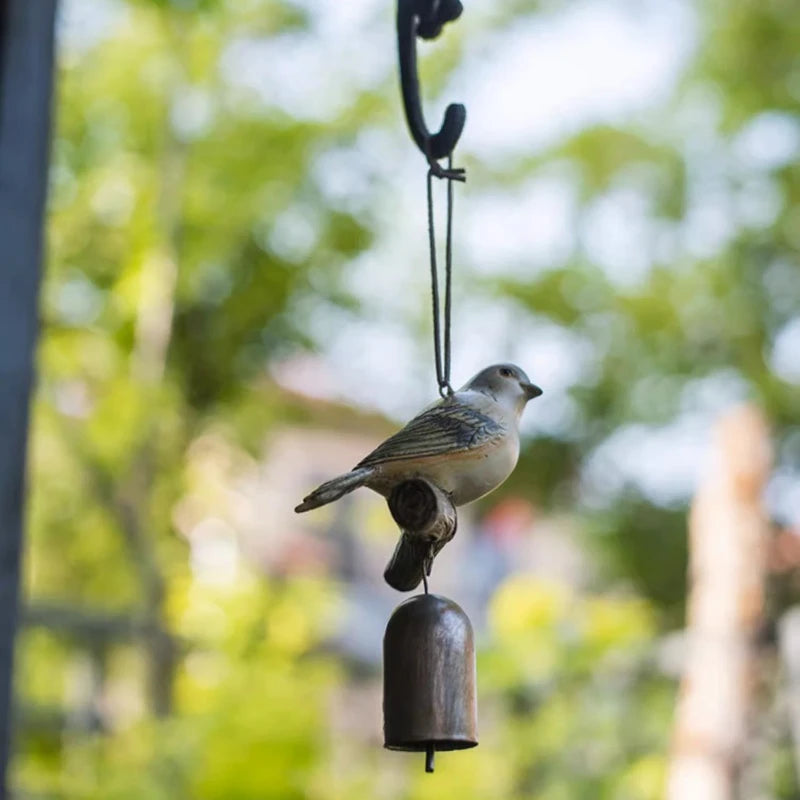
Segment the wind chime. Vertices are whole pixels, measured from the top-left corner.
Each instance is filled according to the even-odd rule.
[[[403,535],[384,575],[388,583],[400,591],[412,590],[422,582],[425,592],[408,599],[395,609],[388,623],[383,642],[384,668],[383,703],[384,719],[384,744],[387,749],[426,752],[425,771],[434,772],[434,752],[470,748],[477,745],[476,667],[472,626],[468,617],[454,601],[428,592],[428,581],[434,557],[455,534],[457,526],[456,509],[448,496],[432,483],[417,478],[397,485],[388,498],[389,508]],[[464,9],[458,0],[398,0],[397,23],[400,75],[404,108],[412,138],[427,160],[427,199],[436,376],[441,396],[453,394],[450,384],[453,181],[466,181],[465,170],[453,167],[453,151],[466,122],[466,108],[460,104],[448,105],[440,131],[432,134],[425,123],[421,102],[416,57],[416,37],[436,39],[445,24],[458,18]],[[447,180],[447,206],[444,313],[441,321],[432,185],[434,178]]]
[[[519,421],[526,404],[543,392],[514,364],[497,364],[484,368],[456,393],[450,383],[453,181],[465,181],[465,170],[453,167],[452,152],[465,124],[466,112],[462,105],[449,105],[440,131],[431,135],[423,120],[416,67],[416,37],[435,38],[445,23],[457,18],[462,10],[459,0],[399,0],[397,20],[402,90],[407,119],[413,138],[428,162],[427,193],[436,376],[442,400],[425,409],[361,460],[354,468],[323,483],[304,498],[294,511],[303,513],[335,501],[363,485],[387,497],[391,513],[401,529],[401,538],[383,577],[398,591],[413,591],[422,582],[425,592],[402,603],[391,616],[384,638],[384,728],[386,748],[426,752],[426,771],[433,771],[434,751],[470,748],[476,745],[475,658],[471,623],[454,601],[427,593],[433,559],[457,531],[456,506],[472,502],[500,485],[514,469],[519,453]],[[448,182],[444,314],[441,321],[437,268],[432,186],[434,177]]]

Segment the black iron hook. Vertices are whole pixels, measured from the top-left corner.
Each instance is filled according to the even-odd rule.
[[[398,0],[397,23],[401,86],[406,117],[413,139],[428,161],[432,174],[442,178],[465,181],[465,169],[445,169],[438,162],[451,154],[463,130],[466,119],[466,107],[461,104],[450,104],[446,109],[442,126],[437,133],[431,134],[426,125],[422,109],[416,57],[416,36],[426,39],[437,38],[445,24],[458,18],[464,10],[460,0]]]

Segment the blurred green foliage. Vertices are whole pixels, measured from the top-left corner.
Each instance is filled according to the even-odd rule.
[[[655,664],[661,635],[681,621],[685,589],[685,507],[649,496],[636,484],[588,501],[583,466],[597,447],[625,426],[664,427],[685,410],[702,380],[721,375],[764,405],[777,433],[781,469],[800,471],[800,392],[771,368],[770,348],[800,307],[800,172],[796,159],[746,168],[737,162],[736,137],[765,115],[781,114],[798,126],[800,18],[792,1],[762,3],[698,0],[699,47],[674,94],[646,119],[585,129],[543,153],[500,166],[470,165],[477,189],[509,190],[555,163],[569,163],[581,203],[578,225],[569,258],[526,279],[484,277],[470,291],[566,329],[592,346],[592,371],[568,390],[575,412],[569,430],[533,438],[505,490],[576,518],[598,571],[592,594],[519,574],[504,583],[491,602],[489,634],[479,657],[482,739],[479,749],[442,758],[434,778],[421,774],[419,758],[380,752],[378,740],[360,741],[331,729],[331,696],[353,676],[321,646],[339,608],[339,587],[323,579],[249,577],[230,590],[194,581],[175,521],[176,506],[194,480],[188,452],[201,435],[216,430],[244,451],[259,452],[265,434],[283,421],[308,421],[264,385],[264,364],[313,345],[307,325],[317,303],[362,312],[342,273],[347,263],[374,244],[370,215],[330,205],[315,179],[320,153],[355,142],[360,129],[399,123],[395,82],[356,92],[325,124],[264,107],[255,91],[225,86],[219,71],[226,43],[237,37],[275,37],[307,28],[311,11],[280,0],[127,0],[109,34],[61,54],[50,202],[49,249],[34,422],[26,593],[30,603],[48,608],[50,625],[27,628],[20,637],[17,686],[20,707],[14,779],[22,797],[122,799],[378,798],[503,798],[647,800],[661,795],[675,688]],[[635,192],[656,232],[674,242],[633,285],[615,283],[585,241],[583,224],[599,200],[623,189]],[[709,180],[725,198],[730,231],[709,245],[690,244]],[[73,699],[98,680],[109,686],[118,726],[102,733]],[[455,34],[425,68],[438,89],[471,43]],[[536,3],[508,3],[493,12],[495,31],[510,30],[522,16],[542,12]],[[287,212],[312,222],[308,246],[290,247],[279,236]],[[794,781],[782,750],[776,753],[775,796],[792,796]],[[775,213],[764,221],[748,216],[747,201],[760,193],[777,197]],[[72,625],[58,625],[62,611],[76,610]]]

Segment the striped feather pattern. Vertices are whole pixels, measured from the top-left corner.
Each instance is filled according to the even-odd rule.
[[[356,468],[376,465],[395,460],[433,456],[468,451],[482,447],[505,435],[506,427],[473,407],[462,402],[455,397],[449,397],[424,411],[408,423],[404,428],[381,444],[358,464]]]

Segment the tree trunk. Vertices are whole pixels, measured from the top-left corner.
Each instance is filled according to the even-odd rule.
[[[676,717],[667,795],[670,800],[729,800],[734,799],[752,712],[757,653],[755,640],[763,612],[766,557],[769,529],[761,498],[770,468],[770,447],[767,427],[760,413],[749,406],[726,414],[718,425],[714,442],[712,469],[694,499],[689,520],[690,550],[690,592],[688,600],[687,654]]]

